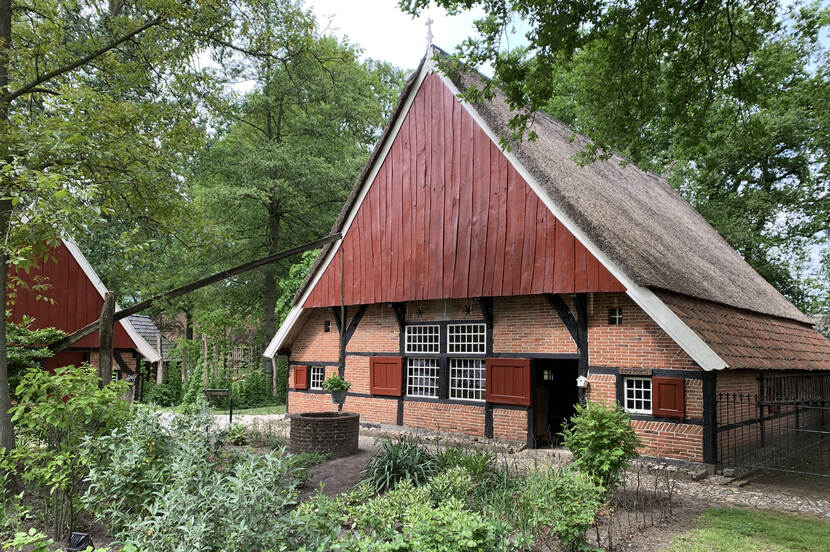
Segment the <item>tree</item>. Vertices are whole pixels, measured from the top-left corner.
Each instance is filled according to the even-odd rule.
[[[471,99],[486,99],[494,85],[501,86],[516,114],[511,122],[515,139],[533,139],[533,110],[546,110],[593,140],[577,161],[590,162],[614,149],[641,167],[664,175],[757,271],[805,311],[820,308],[828,283],[820,278],[811,258],[827,248],[830,201],[827,136],[830,132],[830,84],[827,52],[818,39],[830,21],[830,12],[815,5],[795,4],[785,10],[778,1],[730,2],[671,0],[599,1],[571,3],[526,0],[473,2],[440,0],[435,3],[450,10],[482,6],[487,14],[477,24],[478,34],[461,45],[457,58],[474,66],[487,61],[495,67],[495,77],[484,90],[470,93]],[[502,53],[504,36],[516,18],[528,24],[526,47]],[[431,2],[418,0],[400,2],[404,9],[414,13]]]
[[[239,50],[232,40],[241,22],[234,17],[247,0],[216,3],[210,0],[140,0],[128,3],[114,0],[31,0],[27,2],[0,0],[0,229],[3,239],[0,249],[0,300],[5,312],[8,265],[24,270],[52,246],[63,231],[72,234],[106,219],[131,220],[130,230],[174,219],[182,204],[178,166],[201,139],[199,99],[210,86],[208,76],[192,67],[192,57],[198,52]],[[0,320],[0,448],[11,448],[15,444],[10,420],[5,317]],[[135,239],[131,231],[116,237],[122,248]],[[250,55],[271,56],[260,49]]]
[[[191,190],[194,203],[208,229],[211,241],[202,247],[201,258],[221,264],[267,254],[326,234],[361,169],[403,81],[401,72],[384,63],[358,62],[359,49],[345,42],[319,34],[312,14],[284,1],[267,1],[249,13],[250,26],[241,41],[266,45],[269,50],[282,53],[277,59],[247,60],[238,65],[234,59],[223,60],[226,68],[256,84],[250,93],[213,108],[223,115],[225,130],[198,158]],[[220,289],[224,311],[219,322],[256,323],[262,342],[271,338],[276,330],[275,311],[279,291],[277,281],[291,266],[287,263],[270,265]],[[211,298],[212,311],[216,311],[216,293]],[[264,370],[270,370],[270,363],[264,359]]]

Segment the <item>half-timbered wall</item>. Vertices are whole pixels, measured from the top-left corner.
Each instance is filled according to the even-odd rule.
[[[427,75],[334,258],[303,304],[304,308],[340,305],[340,255],[344,255],[344,300],[347,305],[436,299],[598,291],[624,291],[622,286],[557,219],[556,219],[437,75]]]

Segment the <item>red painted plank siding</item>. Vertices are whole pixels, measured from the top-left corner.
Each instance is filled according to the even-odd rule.
[[[344,239],[346,266],[345,302],[350,305],[394,301],[553,293],[625,291],[623,287],[550,212],[549,210],[438,77],[431,74],[425,80]],[[306,308],[339,305],[339,256],[330,264],[302,306]]]
[[[36,291],[20,286],[15,288],[10,321],[20,323],[25,315],[35,318],[31,327],[37,329],[53,327],[70,333],[81,328],[99,318],[104,303],[98,291],[64,244],[60,243],[52,252],[52,258],[41,262],[39,267],[31,269],[28,274],[21,271],[13,272],[14,276],[19,277],[30,286],[36,284],[47,284],[51,287],[44,291]],[[115,348],[132,349],[137,348],[120,323],[115,323],[113,344]],[[76,343],[73,347],[80,348],[98,348],[98,333],[95,332]],[[52,301],[37,299],[38,294]]]

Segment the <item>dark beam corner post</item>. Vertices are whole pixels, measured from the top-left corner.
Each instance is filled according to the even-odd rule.
[[[397,321],[398,322],[400,331],[403,332],[405,328],[406,322],[406,304],[402,302],[393,302],[388,305],[394,310]]]
[[[705,463],[711,465],[716,465],[718,460],[717,441],[717,403],[716,386],[717,376],[714,371],[704,371],[702,375],[703,423],[703,454]]]
[[[345,378],[345,350],[350,340],[354,334],[360,322],[366,311],[367,305],[360,305],[352,316],[351,320],[346,327],[344,332],[342,326],[348,312],[348,307],[343,307],[343,311],[338,307],[331,307],[341,339],[340,340],[340,358],[339,375]]]
[[[559,294],[545,294],[548,300],[565,326],[577,346],[579,352],[578,375],[587,377],[589,364],[588,347],[588,293],[579,293],[573,295],[576,313],[576,317]],[[585,388],[578,389],[580,403],[585,405]]]

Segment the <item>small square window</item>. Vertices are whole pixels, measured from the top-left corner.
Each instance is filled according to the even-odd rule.
[[[609,314],[608,321],[609,325],[622,325],[623,319],[622,312],[622,308],[613,308],[609,310]]]
[[[625,377],[623,382],[624,388],[624,409],[628,412],[635,413],[652,414],[652,391],[651,378],[645,377]]]
[[[448,325],[448,353],[465,353],[482,354],[486,352],[485,346],[486,338],[486,326],[482,323],[473,323],[471,324],[452,324]]]
[[[312,389],[321,390],[323,382],[325,378],[325,366],[310,366],[310,375],[309,388]]]
[[[406,353],[440,353],[440,325],[411,325],[406,327],[405,335]]]
[[[407,358],[407,395],[416,397],[437,398],[438,394],[439,368],[439,360],[436,358]]]
[[[450,398],[456,399],[479,400],[485,400],[485,363],[484,359],[470,359],[452,358],[450,361]]]

